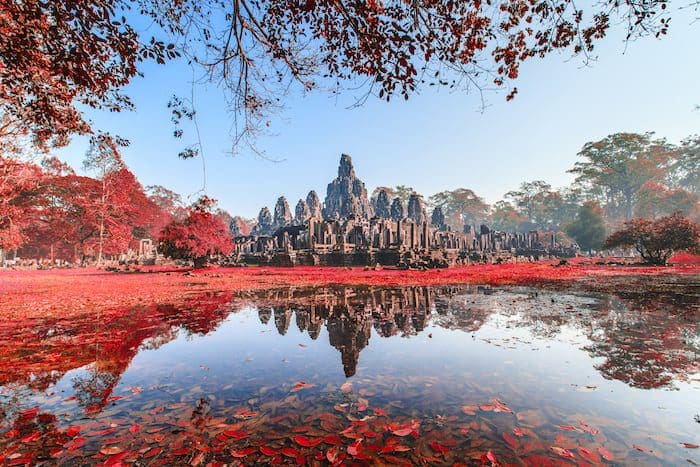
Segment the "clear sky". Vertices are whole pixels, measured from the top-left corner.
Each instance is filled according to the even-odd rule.
[[[559,188],[573,181],[567,171],[577,159],[576,154],[584,144],[613,133],[653,131],[673,142],[700,131],[700,96],[699,23],[692,24],[693,11],[686,17],[674,17],[669,35],[661,40],[647,38],[625,45],[620,34],[610,36],[597,45],[598,61],[585,67],[580,59],[556,54],[524,64],[517,85],[519,93],[514,101],[505,102],[505,92],[487,95],[488,106],[482,113],[478,94],[425,89],[405,103],[401,98],[390,103],[371,99],[361,108],[347,109],[354,99],[351,94],[336,98],[325,94],[291,95],[281,116],[272,119],[272,135],[258,141],[272,162],[247,152],[231,157],[230,117],[226,112],[219,89],[198,87],[196,99],[207,172],[207,193],[232,214],[253,218],[264,204],[272,208],[278,196],[285,195],[292,206],[312,188],[324,199],[327,183],[335,177],[341,152],[352,155],[357,173],[370,191],[379,185],[408,185],[427,196],[446,189],[469,188],[492,203],[524,181],[542,179]],[[182,140],[174,140],[166,103],[172,94],[189,95],[192,72],[186,65],[171,64],[166,66],[147,66],[144,79],[135,80],[127,89],[138,109],[124,114],[90,113],[97,126],[127,138],[133,143],[123,151],[124,160],[144,185],[160,184],[191,198],[203,187],[201,159],[183,161],[176,157],[183,145],[194,141],[192,131]],[[88,144],[84,138],[78,138],[57,154],[78,169]]]

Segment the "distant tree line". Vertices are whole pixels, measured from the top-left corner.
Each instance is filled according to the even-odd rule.
[[[556,189],[542,180],[523,182],[518,189],[507,192],[502,200],[490,205],[471,189],[461,188],[439,192],[427,198],[428,206],[441,208],[442,213],[433,220],[460,231],[466,224],[486,224],[495,230],[510,231],[541,230],[566,234],[588,252],[617,247],[636,248],[648,262],[665,262],[670,251],[695,248],[700,210],[700,137],[691,135],[676,146],[651,134],[618,133],[584,145],[579,154],[580,159],[570,171],[577,176],[572,186]],[[11,151],[0,155],[0,250],[20,252],[25,256],[100,262],[107,256],[113,257],[137,247],[138,239],[154,238],[170,256],[202,262],[206,256],[230,252],[231,236],[250,234],[256,221],[232,215],[217,207],[214,200],[204,197],[187,208],[177,193],[160,186],[143,187],[121,159],[119,148],[124,143],[103,133],[92,137],[83,166],[92,176],[77,175],[74,170],[54,157],[43,157],[39,162],[24,159]],[[407,185],[379,187],[373,193],[374,202],[381,196],[383,209],[391,211],[390,199],[404,204],[416,191]],[[658,240],[670,226],[677,241],[672,248]],[[607,233],[616,233],[605,242]]]

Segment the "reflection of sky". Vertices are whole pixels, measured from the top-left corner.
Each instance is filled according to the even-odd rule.
[[[536,322],[528,322],[541,306],[543,316],[553,314],[567,303],[577,304],[571,312],[585,316],[595,310],[600,301],[583,295],[570,296],[553,306],[550,299],[564,295],[541,295],[523,303],[524,294],[498,291],[495,295],[463,295],[450,298],[447,314],[437,315],[434,304],[428,327],[414,335],[381,337],[373,327],[368,345],[360,349],[356,374],[351,379],[356,386],[373,388],[377,393],[373,401],[400,402],[406,410],[422,410],[437,414],[459,410],[460,405],[480,405],[496,396],[516,411],[542,410],[552,424],[577,424],[579,420],[606,426],[607,435],[627,439],[633,431],[637,443],[659,432],[674,440],[698,441],[694,412],[700,405],[699,382],[674,382],[673,389],[640,390],[617,380],[607,380],[594,368],[597,363],[583,348],[591,343],[582,329],[566,324],[555,326],[552,334],[540,334]],[[276,391],[283,397],[297,380],[316,385],[311,391],[323,391],[329,384],[336,388],[346,380],[339,350],[331,346],[327,328],[323,326],[317,339],[313,340],[297,326],[296,317],[292,314],[285,336],[277,332],[274,318],[262,325],[256,307],[247,307],[229,316],[217,329],[205,335],[189,335],[181,329],[177,338],[156,349],[141,350],[131,362],[112,395],[129,395],[131,387],[138,386],[144,390],[140,397],[154,400],[155,406],[182,401],[191,402],[201,397],[214,397],[213,408],[244,403],[265,388]],[[34,395],[29,399],[44,407],[62,407],[64,415],[71,417],[71,407],[61,401],[73,393],[72,380],[85,376],[89,367],[67,372],[51,390],[54,396]],[[482,326],[474,332],[450,327],[469,314],[467,307],[477,310],[486,306],[491,309]]]

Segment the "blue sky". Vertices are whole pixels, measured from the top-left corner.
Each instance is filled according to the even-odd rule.
[[[327,184],[335,176],[340,153],[351,154],[359,177],[365,182],[369,191],[379,185],[407,184],[426,196],[447,189],[468,187],[492,203],[524,181],[542,179],[557,187],[568,185],[573,178],[565,171],[572,167],[583,144],[616,132],[655,132],[673,142],[700,131],[700,112],[693,109],[700,104],[700,62],[697,58],[697,46],[700,42],[700,24],[691,24],[691,15],[674,17],[669,35],[661,40],[646,38],[625,45],[620,34],[610,36],[597,46],[598,61],[584,67],[580,59],[558,54],[526,63],[516,84],[520,92],[514,101],[505,102],[505,93],[487,95],[488,106],[482,113],[479,94],[426,89],[406,102],[399,99],[390,103],[370,99],[363,107],[347,109],[354,102],[352,93],[338,98],[325,94],[291,95],[282,114],[272,119],[272,136],[263,137],[258,144],[275,163],[246,151],[231,157],[230,118],[223,104],[220,89],[198,87],[196,99],[207,172],[207,193],[232,214],[254,217],[264,204],[272,208],[278,196],[285,195],[292,206],[312,188],[324,198]],[[124,114],[89,113],[97,126],[132,140],[123,153],[124,159],[144,185],[160,184],[193,199],[202,186],[202,160],[182,160],[176,157],[184,143],[193,142],[191,132],[182,141],[174,139],[166,104],[171,94],[189,95],[192,71],[183,64],[146,67],[144,79],[135,80],[127,89],[138,109]],[[78,138],[57,154],[78,169],[88,144],[84,138]]]

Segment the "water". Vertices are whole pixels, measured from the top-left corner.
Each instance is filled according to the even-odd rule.
[[[323,463],[398,464],[575,464],[580,462],[637,465],[677,465],[700,462],[700,359],[699,296],[664,294],[629,296],[559,292],[520,288],[448,287],[444,288],[354,288],[288,289],[245,294],[217,293],[192,297],[187,306],[156,304],[104,316],[88,314],[81,320],[36,322],[21,326],[6,323],[0,330],[3,348],[0,370],[0,458],[6,464],[111,464],[136,462],[140,465],[242,463],[319,464]]]

